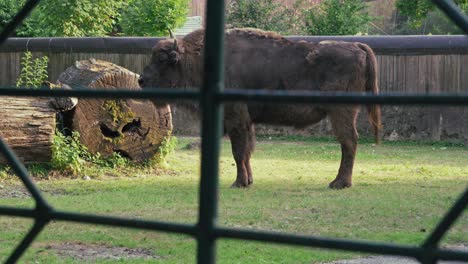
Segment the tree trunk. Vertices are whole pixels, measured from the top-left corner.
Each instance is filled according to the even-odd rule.
[[[105,157],[115,152],[136,161],[148,160],[156,154],[163,140],[172,133],[172,119],[169,105],[156,106],[148,100],[121,99],[117,100],[107,99],[94,99],[80,98],[77,105],[68,116],[65,121],[72,130],[80,133],[80,141],[93,153],[99,153]],[[124,89],[139,90],[138,75],[122,67],[105,61],[91,59],[76,62],[74,66],[70,67],[60,75],[58,82],[72,86],[77,86],[98,89]]]
[[[5,141],[16,153],[21,160],[26,163],[33,163],[50,162],[52,154],[51,148],[55,129],[55,111],[49,105],[49,98],[7,97],[0,97],[0,114],[1,118],[0,135]],[[7,164],[3,154],[0,154],[0,164]]]

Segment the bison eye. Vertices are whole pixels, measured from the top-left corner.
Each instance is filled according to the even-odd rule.
[[[160,62],[164,62],[168,60],[168,58],[169,58],[167,53],[163,52],[161,52],[158,56],[159,63]]]

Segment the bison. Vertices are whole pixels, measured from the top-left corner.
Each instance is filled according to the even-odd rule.
[[[331,92],[340,92],[344,91],[378,93],[376,58],[371,48],[364,44],[334,41],[323,41],[315,44],[303,41],[291,41],[273,32],[268,32],[255,29],[230,29],[225,32],[225,88],[293,91],[301,90]],[[232,151],[237,168],[237,177],[232,187],[246,187],[254,183],[250,160],[255,144],[254,123],[285,125],[301,128],[318,122],[326,117],[330,120],[334,134],[341,145],[342,154],[340,167],[337,176],[328,186],[334,189],[340,189],[352,186],[352,173],[356,153],[358,136],[356,129],[356,119],[360,107],[356,105],[280,104],[235,102],[225,104],[224,117],[224,128],[232,143]],[[148,89],[158,87],[167,88],[200,87],[202,83],[204,40],[204,29],[193,32],[178,40],[174,38],[159,41],[153,49],[150,63],[145,68],[139,80],[141,88]],[[380,109],[379,105],[366,106],[377,142],[381,125]]]

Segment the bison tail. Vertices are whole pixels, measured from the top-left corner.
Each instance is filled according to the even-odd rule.
[[[367,77],[365,90],[369,93],[375,94],[375,95],[379,93],[378,81],[377,72],[377,61],[374,53],[370,47],[366,44],[358,43],[359,47],[366,52],[367,56],[366,66],[367,64],[366,73]],[[377,144],[380,144],[380,140],[381,136],[380,134],[382,129],[381,116],[381,112],[380,105],[367,105],[367,109],[370,122],[373,128],[375,139]]]

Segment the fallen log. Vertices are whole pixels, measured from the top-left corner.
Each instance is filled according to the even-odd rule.
[[[115,152],[136,161],[150,160],[158,151],[161,144],[165,138],[171,134],[172,128],[172,119],[169,105],[156,106],[148,100],[121,99],[117,100],[109,99],[96,99],[80,98],[75,108],[65,115],[64,124],[73,131],[79,132],[81,142],[93,153],[99,153],[105,157]],[[124,68],[106,61],[90,59],[89,60],[79,61],[67,69],[59,76],[58,83],[65,84],[71,87],[86,87],[94,89],[126,89],[137,90],[141,89],[138,84],[138,75]]]
[[[52,155],[52,144],[55,131],[55,119],[56,111],[49,106],[49,98],[9,97],[0,97],[0,117],[1,115],[0,135],[5,141],[16,153],[20,160],[26,163],[37,163],[50,162]],[[0,164],[4,165],[7,164],[4,154],[0,154]]]

